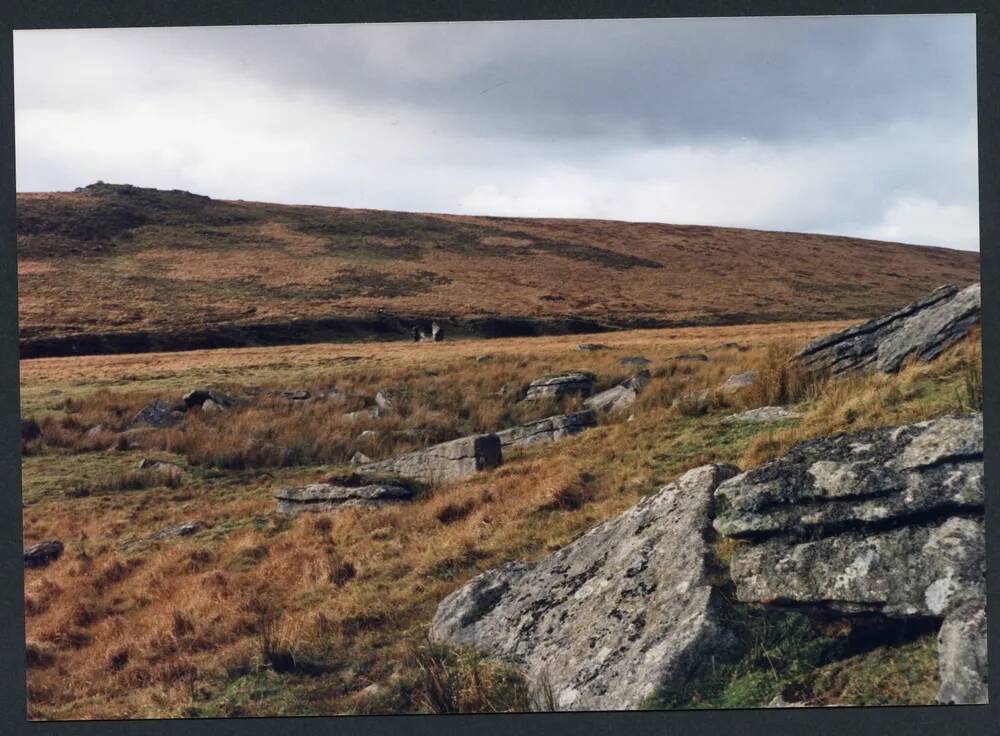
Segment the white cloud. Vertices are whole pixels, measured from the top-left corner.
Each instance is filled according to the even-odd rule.
[[[878,239],[926,245],[931,244],[974,250],[979,248],[979,224],[977,208],[964,204],[947,204],[921,197],[903,197],[894,201],[885,212],[881,222],[867,231],[867,237]]]

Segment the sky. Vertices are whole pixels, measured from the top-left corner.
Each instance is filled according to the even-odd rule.
[[[449,213],[617,219],[824,233],[978,250],[977,130],[974,15],[791,18],[607,20],[16,31],[14,36],[17,191],[66,191],[98,180],[201,193],[217,198]]]

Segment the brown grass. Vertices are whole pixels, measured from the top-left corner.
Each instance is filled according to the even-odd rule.
[[[47,437],[24,463],[26,544],[53,537],[66,543],[65,555],[47,568],[26,571],[25,611],[29,642],[29,712],[32,718],[113,718],[158,716],[521,709],[525,703],[511,674],[458,653],[424,651],[426,628],[439,601],[475,574],[505,562],[547,555],[694,465],[712,461],[761,462],[795,440],[825,431],[924,418],[952,411],[975,341],[960,345],[931,366],[909,366],[899,377],[824,384],[801,394],[808,415],[800,426],[754,437],[720,425],[724,406],[694,418],[670,407],[679,392],[716,386],[731,373],[777,364],[768,345],[778,340],[801,344],[830,327],[824,324],[613,333],[599,337],[612,348],[589,354],[574,350],[587,336],[430,345],[364,345],[225,351],[215,353],[25,361],[26,400],[45,424],[68,434],[50,445]],[[654,377],[629,421],[619,416],[569,441],[509,453],[499,469],[436,488],[410,505],[287,518],[276,516],[270,492],[284,485],[312,482],[345,470],[336,459],[356,450],[360,423],[350,433],[325,402],[299,408],[271,398],[226,414],[187,417],[187,429],[138,433],[136,440],[150,447],[83,451],[73,434],[102,422],[116,435],[134,410],[156,395],[174,401],[191,386],[213,383],[243,397],[245,388],[346,388],[369,396],[380,387],[400,388],[401,414],[377,423],[378,431],[423,432],[422,439],[396,439],[374,449],[388,453],[456,431],[490,428],[558,407],[522,408],[498,391],[505,383],[521,388],[536,375],[573,368],[593,371],[603,387],[631,373],[617,363],[621,356],[642,353],[651,360]],[[64,495],[81,477],[94,481],[133,469],[144,455],[187,464],[182,489],[103,490],[76,499]],[[216,461],[250,434],[298,448],[301,466],[246,462],[238,469]],[[121,543],[196,518],[205,529],[190,537],[174,537],[124,550]],[[681,364],[670,357],[698,350],[712,355],[709,363]],[[746,351],[718,349],[733,339],[749,346]],[[472,359],[488,351],[495,359],[482,365]]]

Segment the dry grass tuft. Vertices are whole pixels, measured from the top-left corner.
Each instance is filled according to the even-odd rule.
[[[413,648],[410,655],[413,665],[419,674],[416,690],[415,703],[419,711],[437,714],[523,712],[533,710],[533,705],[523,678],[509,668],[495,662],[491,662],[474,653],[456,650],[429,644]]]
[[[800,347],[785,340],[768,344],[763,353],[753,365],[756,375],[753,384],[737,393],[737,399],[744,408],[793,404],[818,398],[824,382],[824,377],[813,372],[804,370],[793,358]]]

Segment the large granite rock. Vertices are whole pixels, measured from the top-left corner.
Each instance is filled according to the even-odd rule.
[[[384,460],[360,466],[359,470],[366,473],[389,473],[430,483],[440,483],[468,476],[483,470],[499,466],[502,461],[501,441],[495,434],[482,434],[461,438]]]
[[[502,447],[524,446],[554,441],[578,434],[590,428],[597,426],[597,417],[594,411],[587,410],[568,414],[552,416],[497,432],[496,435],[499,439]]]
[[[936,357],[948,347],[963,338],[981,319],[981,289],[978,283],[961,290],[952,285],[940,287],[928,296],[892,313],[851,328],[825,336],[807,345],[796,357],[807,369],[827,371],[834,375],[855,371],[893,373],[898,371],[908,359],[927,361]]]
[[[398,480],[355,474],[332,479],[331,482],[311,484],[305,486],[284,488],[272,494],[277,501],[277,509],[279,513],[292,515],[307,511],[329,511],[352,507],[361,507],[376,508],[387,504],[408,501],[414,496],[414,488],[409,484]]]
[[[882,531],[850,531],[815,540],[790,543],[785,539],[772,539],[737,549],[732,558],[731,571],[739,600],[747,602],[809,604],[849,613],[872,612],[892,617],[943,617],[963,605],[984,599],[984,526],[980,520],[957,517],[950,517],[937,523],[909,525]]]
[[[727,480],[715,492],[719,510],[713,526],[722,534],[749,541],[734,548],[730,569],[738,600],[755,603],[804,605],[848,614],[865,613],[897,618],[939,618],[944,622],[939,636],[940,702],[981,702],[985,695],[985,538],[982,514],[984,504],[982,416],[977,414],[822,438],[800,444],[779,460]]]
[[[538,562],[513,562],[478,576],[440,603],[430,630],[432,640],[473,648],[522,668],[534,693],[541,697],[550,691],[559,709],[629,709],[655,690],[683,685],[699,666],[727,654],[735,644],[734,636],[721,623],[719,593],[710,585],[707,535],[711,521],[712,492],[721,481],[739,472],[734,466],[710,465],[694,469],[614,519],[597,526],[560,551]]]
[[[939,670],[941,684],[937,696],[938,703],[949,704],[987,703],[987,662],[986,615],[985,608],[975,603],[957,609],[945,619],[938,636]]]
[[[742,474],[722,484],[715,493],[721,507],[713,526],[721,533],[733,537],[759,537],[778,534],[816,535],[867,525],[883,525],[898,520],[935,514],[947,515],[957,511],[972,513],[981,511],[984,502],[982,414],[959,417],[946,417],[916,424],[826,437],[801,443],[778,460]]]
[[[572,372],[542,377],[533,381],[529,385],[525,400],[557,399],[572,395],[589,396],[592,392],[594,378],[592,374],[580,372]]]
[[[752,370],[729,376],[726,381],[721,384],[719,389],[722,393],[727,394],[734,393],[751,386],[756,382],[757,372]]]

